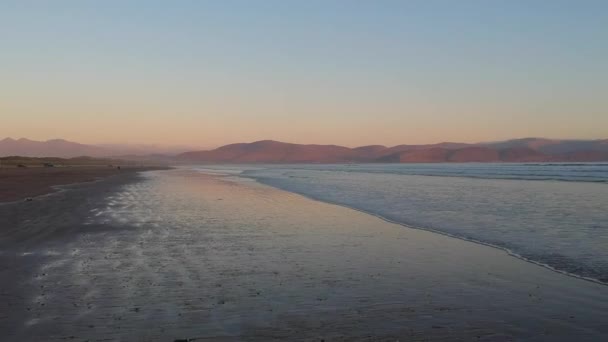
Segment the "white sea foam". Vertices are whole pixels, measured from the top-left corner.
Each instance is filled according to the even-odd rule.
[[[279,188],[302,194],[311,198],[345,206],[372,214],[394,222],[504,249],[513,256],[565,273],[602,282],[608,281],[608,207],[608,186],[600,183],[608,181],[608,164],[480,164],[354,165],[305,165],[257,167],[251,170],[241,166],[242,175]]]

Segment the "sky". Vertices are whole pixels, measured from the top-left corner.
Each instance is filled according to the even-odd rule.
[[[0,137],[42,139],[62,138],[83,143],[113,143],[179,145],[210,147],[231,143],[269,139],[299,143],[338,144],[348,146],[375,144],[431,143],[445,141],[474,142],[526,137],[575,138],[587,139],[608,138],[608,1],[514,0],[411,1],[369,0],[147,1],[50,1],[0,0]]]

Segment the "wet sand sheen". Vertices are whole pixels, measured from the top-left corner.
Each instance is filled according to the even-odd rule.
[[[0,203],[22,200],[28,197],[39,196],[57,191],[57,187],[84,182],[90,182],[105,177],[115,176],[126,173],[153,170],[167,169],[167,167],[153,166],[143,167],[122,165],[120,170],[106,165],[91,165],[87,166],[68,166],[47,168],[43,167],[13,168],[0,168]]]
[[[599,340],[608,337],[608,329],[604,325],[608,304],[608,287],[568,277],[508,256],[500,250],[390,223],[364,213],[316,201],[240,178],[212,176],[180,170],[147,173],[145,180],[125,185],[97,200],[73,202],[66,198],[67,215],[82,217],[77,237],[60,236],[45,243],[29,243],[3,248],[3,279],[13,279],[1,285],[6,298],[1,311],[13,313],[0,319],[0,329],[11,340],[109,339],[170,341],[179,338],[213,338],[260,340],[284,339],[331,340],[368,338],[394,340],[395,336],[406,340],[499,340],[524,338],[534,340]],[[48,225],[63,218],[48,216]]]

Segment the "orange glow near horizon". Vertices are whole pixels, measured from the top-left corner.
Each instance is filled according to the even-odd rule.
[[[445,141],[462,142],[494,141],[514,138],[533,137],[596,139],[607,138],[608,116],[574,117],[547,123],[547,116],[536,116],[520,111],[520,115],[503,113],[488,115],[492,108],[467,109],[448,105],[451,109],[407,108],[406,104],[374,110],[373,105],[352,107],[346,102],[342,106],[336,105],[331,108],[300,103],[292,108],[286,105],[273,107],[263,104],[243,104],[241,108],[227,106],[182,108],[173,105],[169,98],[166,103],[158,102],[147,104],[118,103],[114,106],[69,102],[66,98],[65,102],[47,103],[37,100],[35,106],[21,106],[5,101],[0,104],[0,112],[12,114],[3,117],[0,138],[8,137],[41,140],[59,138],[89,144],[108,143],[178,145],[202,147],[213,147],[236,142],[248,142],[267,139],[296,143],[334,144],[352,147],[373,144],[387,145],[436,143]]]
[[[498,6],[474,2],[459,3],[351,2],[330,1],[290,4],[270,1],[265,4],[240,3],[236,6],[217,2],[197,2],[183,6],[85,3],[23,5],[19,3],[0,5],[0,76],[0,139],[7,137],[43,140],[58,138],[89,144],[101,143],[179,145],[209,148],[231,143],[268,139],[297,143],[336,144],[351,147],[372,144],[385,145],[492,141],[526,137],[574,139],[608,139],[608,41],[605,28],[607,10],[591,6],[505,3]]]

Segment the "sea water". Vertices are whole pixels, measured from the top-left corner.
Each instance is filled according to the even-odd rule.
[[[608,163],[546,164],[390,164],[334,165],[206,166],[197,168],[207,172],[211,170],[249,177],[266,184],[323,201],[342,205],[367,212],[411,227],[425,229],[502,248],[519,257],[570,274],[608,283]]]

